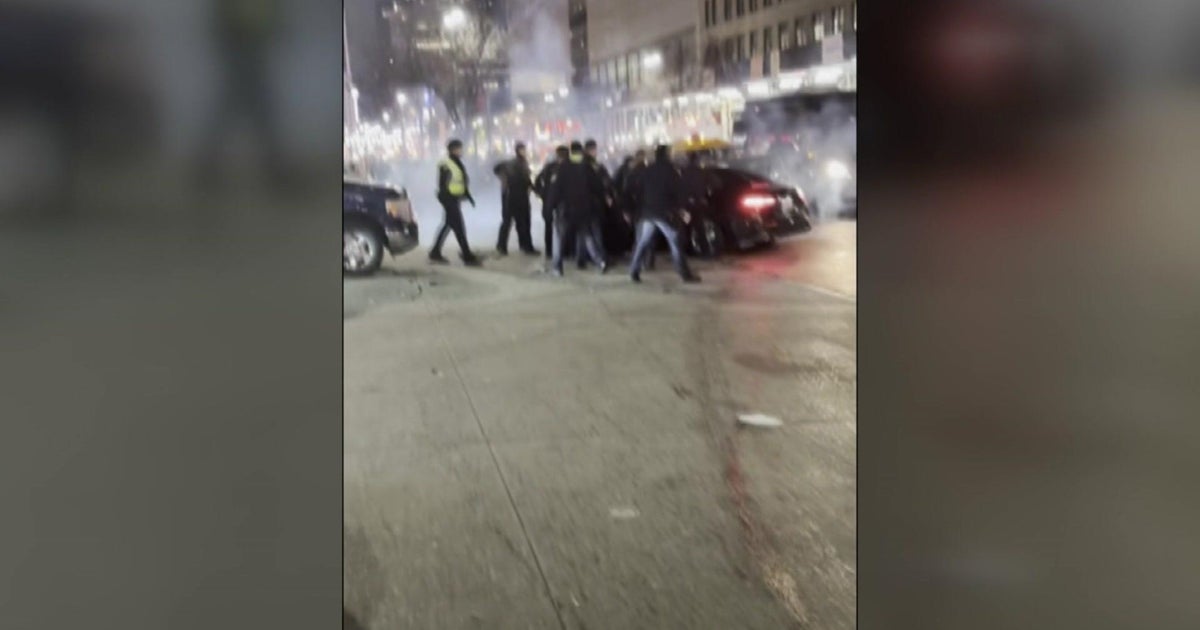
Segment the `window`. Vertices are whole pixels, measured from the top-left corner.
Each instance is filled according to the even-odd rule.
[[[851,4],[852,10],[852,26],[854,31],[857,31],[857,1]]]
[[[793,41],[788,30],[789,23],[785,22],[778,25],[778,35],[779,45],[781,50],[787,50],[791,48]]]
[[[705,0],[705,4],[704,11],[705,11],[704,18],[704,23],[706,27],[711,26],[712,24],[711,20],[710,5],[709,1]]]
[[[775,41],[772,36],[774,32],[773,27],[766,27],[763,31],[763,51],[765,55],[769,55],[775,48]]]
[[[746,37],[743,33],[743,35],[738,35],[738,42],[737,46],[738,52],[738,58],[743,59],[748,57],[747,53],[746,42]]]
[[[819,13],[813,16],[812,24],[813,40],[816,41],[820,41],[824,39],[825,31],[824,15]]]
[[[736,0],[737,13],[737,17],[741,17],[745,15],[745,0]]]
[[[845,24],[845,7],[836,7],[830,10],[830,21],[828,26],[829,34],[843,33]]]
[[[735,38],[731,37],[724,41],[724,60],[736,60],[736,42]]]
[[[749,56],[753,57],[758,51],[757,38],[757,31],[753,31],[749,33]]]
[[[752,13],[756,12],[758,8],[758,0],[749,0],[749,12]]]
[[[733,18],[733,0],[724,0],[724,18],[727,22]]]
[[[798,46],[802,47],[808,45],[810,42],[810,32],[808,22],[803,18],[799,18],[795,20],[795,40]]]

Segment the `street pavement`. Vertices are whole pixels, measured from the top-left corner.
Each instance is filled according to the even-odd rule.
[[[685,286],[669,271],[665,257],[641,286],[630,283],[622,263],[606,277],[569,268],[563,280],[544,274],[540,258],[488,258],[483,269],[428,266],[421,250],[387,262],[378,276],[344,281],[344,598],[349,611],[365,629],[548,628],[608,629],[661,628],[854,628],[855,615],[855,498],[856,378],[855,223],[836,221],[771,248],[696,266],[705,283]],[[779,418],[780,428],[738,427],[737,415],[758,412]],[[492,244],[475,225],[476,250],[488,255]]]

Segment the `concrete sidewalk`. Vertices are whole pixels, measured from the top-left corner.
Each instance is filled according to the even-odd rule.
[[[345,596],[347,607],[369,628],[852,628],[854,624],[854,302],[732,266],[705,269],[706,284],[685,288],[661,271],[638,288],[622,276],[570,275],[562,282],[533,273],[534,261],[509,258],[481,271],[427,267],[413,256],[374,283],[418,288],[399,292],[345,322]],[[785,427],[769,431],[738,429],[734,417],[747,410],[781,416]]]

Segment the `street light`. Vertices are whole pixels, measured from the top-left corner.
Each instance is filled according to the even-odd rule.
[[[569,95],[569,90],[567,87],[563,86],[558,91],[559,96],[565,98]]]
[[[397,92],[396,99],[398,104],[402,106],[406,104],[408,101],[407,95],[402,92]]]
[[[643,58],[643,67],[648,70],[656,70],[662,67],[663,63],[662,54],[656,51],[648,54]]]
[[[461,7],[454,7],[443,13],[443,27],[449,30],[456,30],[466,25],[467,19],[467,14]]]

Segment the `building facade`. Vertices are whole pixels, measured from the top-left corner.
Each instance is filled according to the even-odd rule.
[[[835,63],[856,56],[857,2],[844,0],[698,0],[705,69],[716,84],[760,77],[826,63]]]
[[[696,0],[659,0],[653,3],[642,0],[586,0],[586,46],[589,67],[586,82],[599,92],[612,94],[620,98],[643,98],[675,93],[689,89],[696,83],[699,76],[699,27]]]

